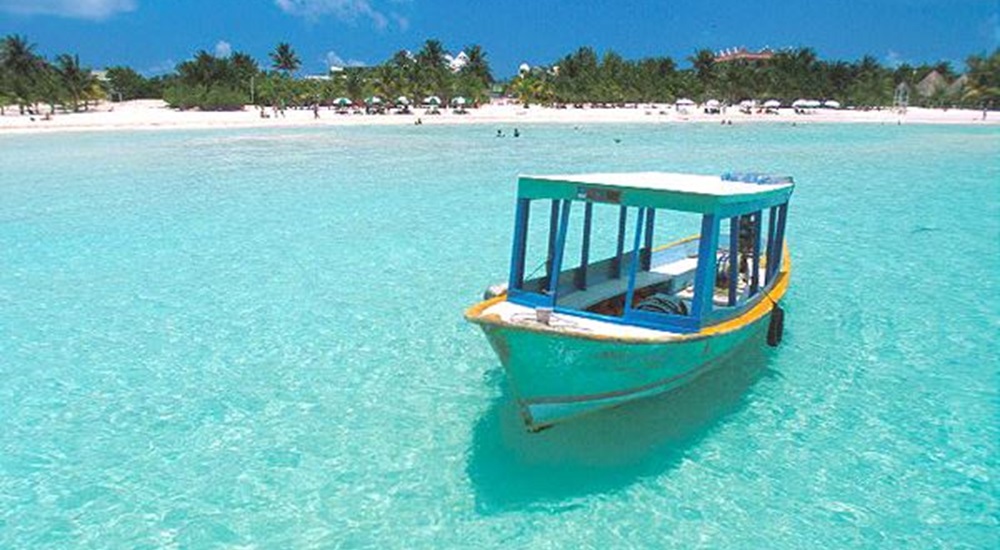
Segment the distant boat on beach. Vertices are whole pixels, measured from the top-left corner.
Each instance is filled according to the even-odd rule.
[[[500,360],[527,428],[533,432],[570,418],[676,388],[747,345],[779,344],[783,327],[783,312],[778,304],[787,290],[791,269],[785,237],[789,200],[795,187],[792,178],[755,174],[728,174],[717,176],[651,172],[519,177],[509,280],[505,288],[493,288],[481,302],[466,310],[465,318],[481,327]],[[675,228],[686,220],[701,232],[654,248],[656,220]],[[547,243],[541,276],[526,276],[528,244]],[[533,215],[548,213],[548,220],[533,220]],[[546,240],[530,238],[537,229]],[[594,253],[602,243],[608,254]]]

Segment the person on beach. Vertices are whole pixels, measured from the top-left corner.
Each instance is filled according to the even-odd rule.
[[[319,111],[319,107],[318,103],[314,103],[313,106],[314,119],[318,119],[320,118]]]

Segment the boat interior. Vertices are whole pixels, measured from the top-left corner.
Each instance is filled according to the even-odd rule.
[[[534,308],[545,308],[600,320],[688,333],[738,315],[761,299],[776,279],[778,262],[768,265],[768,251],[780,251],[783,237],[785,205],[779,205],[721,219],[699,214],[585,202],[575,218],[564,211],[572,201],[537,201],[537,219],[550,209],[549,223],[540,225],[548,243],[539,239],[523,248],[534,248],[536,264],[543,274],[524,276],[525,259],[516,257],[511,279],[511,301]],[[653,247],[653,238],[667,238],[687,228],[686,236],[661,247]],[[619,228],[603,234],[604,243],[596,243],[597,227],[610,224]],[[690,230],[700,227],[701,231],[692,235]]]

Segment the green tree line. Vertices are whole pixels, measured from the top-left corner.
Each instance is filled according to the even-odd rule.
[[[962,77],[947,63],[885,67],[870,55],[853,62],[820,59],[811,47],[776,52],[770,59],[717,62],[711,50],[698,50],[687,58],[690,68],[680,69],[670,56],[628,60],[611,50],[601,55],[591,47],[582,47],[545,67],[532,68],[502,83],[495,82],[485,51],[478,44],[465,47],[467,63],[458,70],[449,68],[443,43],[429,38],[415,54],[400,50],[378,66],[348,67],[320,79],[299,77],[301,61],[290,43],[279,43],[269,56],[266,68],[242,51],[221,58],[202,50],[163,77],[147,78],[127,66],[109,67],[102,82],[72,54],[59,55],[51,62],[39,55],[25,36],[9,35],[0,42],[0,109],[16,105],[20,112],[36,112],[40,105],[77,112],[102,99],[163,98],[174,108],[213,110],[241,109],[248,104],[285,107],[332,103],[343,96],[357,104],[374,95],[390,102],[402,95],[416,102],[433,95],[445,102],[460,95],[475,105],[489,100],[491,92],[499,91],[526,103],[550,104],[672,102],[683,96],[698,100],[716,99],[734,104],[744,99],[777,99],[787,103],[799,98],[832,99],[857,107],[890,105],[897,86],[904,82],[909,88],[910,105],[1000,108],[1000,48],[989,55],[970,55]],[[942,77],[929,91],[917,86],[933,70]],[[961,77],[960,85],[947,86]]]
[[[74,111],[87,110],[91,104],[106,98],[105,92],[89,68],[83,66],[77,55],[59,54],[52,63],[35,52],[36,46],[20,35],[9,35],[0,40],[0,114],[5,113],[7,106],[16,105],[20,113],[40,114],[45,105],[48,109],[48,114],[54,113],[57,108]]]
[[[269,56],[271,63],[269,69],[262,68],[246,54],[235,52],[227,58],[218,58],[204,51],[197,52],[194,58],[179,65],[175,74],[164,82],[164,98],[170,105],[180,108],[227,109],[249,104],[264,106],[299,106],[332,103],[343,96],[358,105],[373,95],[392,102],[401,95],[418,102],[429,96],[437,96],[443,101],[461,95],[474,103],[487,101],[493,78],[483,49],[476,44],[465,49],[469,61],[456,72],[449,68],[444,47],[440,41],[431,39],[415,55],[401,50],[384,63],[371,67],[347,67],[322,79],[295,77],[302,63],[290,44],[280,43]]]
[[[916,65],[903,64],[895,68],[883,67],[874,57],[866,56],[854,62],[820,60],[814,50],[806,48],[775,52],[771,59],[718,61],[710,50],[700,50],[689,57],[690,68],[680,70],[670,57],[648,58],[634,61],[626,60],[611,50],[600,56],[590,47],[582,47],[548,67],[532,69],[516,77],[510,84],[510,91],[524,103],[609,103],[672,102],[683,96],[700,101],[715,99],[734,104],[745,99],[777,99],[787,104],[799,98],[834,99],[846,105],[865,107],[891,105],[897,85],[907,84],[911,105],[939,107],[943,106],[1000,107],[1000,48],[989,56],[972,55],[968,58],[964,84],[953,87],[940,83],[925,94],[919,93],[918,84],[935,70],[949,84],[959,78],[948,63]]]

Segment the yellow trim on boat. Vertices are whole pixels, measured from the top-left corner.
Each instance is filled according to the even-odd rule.
[[[521,330],[544,333],[555,336],[597,341],[633,344],[666,343],[701,339],[740,330],[757,321],[770,312],[775,304],[782,298],[787,290],[792,267],[788,244],[783,249],[783,264],[785,269],[779,272],[776,282],[770,291],[762,291],[763,295],[759,302],[752,308],[739,316],[719,324],[709,326],[696,333],[685,334],[667,333],[660,337],[632,337],[570,332],[555,330],[545,325],[526,325],[511,323],[504,320],[497,314],[483,315],[484,311],[495,304],[505,301],[507,297],[506,293],[478,303],[467,309],[464,315],[465,319],[476,324],[515,328]]]

